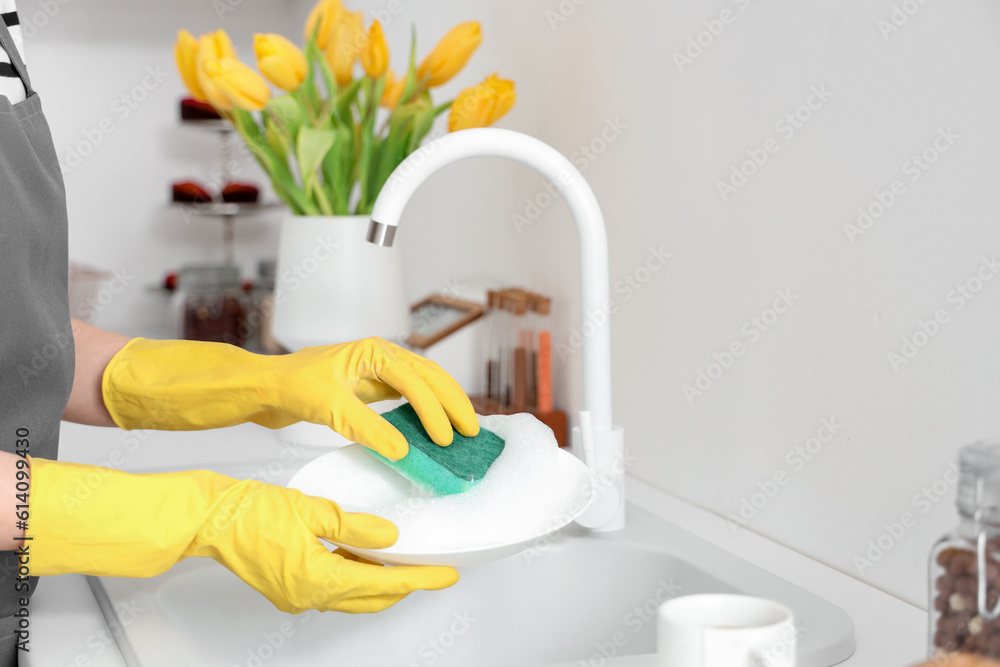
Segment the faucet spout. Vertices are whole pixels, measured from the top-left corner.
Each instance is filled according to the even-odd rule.
[[[373,219],[370,223],[366,239],[369,242],[382,247],[391,247],[393,243],[397,225],[389,225],[377,222]]]
[[[444,135],[420,148],[401,163],[390,176],[374,204],[367,239],[379,245],[390,246],[405,206],[414,193],[427,178],[443,167],[464,159],[476,157],[500,157],[513,160],[533,168],[554,183],[558,183],[576,224],[580,243],[582,360],[583,374],[583,409],[589,412],[595,444],[595,459],[599,468],[614,468],[614,480],[608,484],[619,495],[614,518],[606,522],[614,528],[623,527],[623,508],[624,446],[620,428],[612,427],[609,273],[606,228],[597,199],[582,175],[566,157],[544,142],[524,134],[508,130],[486,128],[465,130]]]

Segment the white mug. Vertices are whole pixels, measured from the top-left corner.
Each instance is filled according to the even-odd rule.
[[[706,594],[679,597],[666,601],[658,610],[658,654],[660,667],[795,667],[796,633],[792,611],[785,606],[769,600],[740,595]]]

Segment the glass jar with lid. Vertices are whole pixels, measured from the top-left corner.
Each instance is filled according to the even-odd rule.
[[[958,654],[976,654],[1000,659],[1000,440],[975,443],[962,448],[959,455],[958,488],[956,504],[959,512],[959,524],[956,530],[942,538],[932,549],[930,561],[930,605],[929,654],[933,659]]]
[[[178,306],[180,313],[181,335],[184,339],[191,340],[228,343],[243,347],[249,331],[246,320],[247,301],[241,288],[239,267],[232,265],[195,265],[182,267],[178,288]]]
[[[260,260],[258,267],[258,279],[251,297],[252,302],[249,320],[255,335],[256,351],[268,354],[282,354],[287,352],[273,336],[273,316],[275,305],[276,271],[276,259]]]

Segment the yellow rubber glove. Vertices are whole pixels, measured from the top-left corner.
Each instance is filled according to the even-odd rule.
[[[416,589],[444,589],[459,580],[452,567],[382,567],[326,550],[317,536],[356,547],[381,548],[393,545],[399,535],[393,523],[374,515],[343,512],[335,502],[253,480],[238,480],[207,471],[154,474],[130,474],[111,469],[28,457],[30,464],[30,488],[27,539],[30,574],[39,576],[74,573],[102,576],[145,577],[160,574],[185,557],[200,556],[213,558],[268,598],[280,610],[297,614],[310,609],[356,613],[378,612],[394,604]]]
[[[308,348],[288,355],[257,355],[228,344],[173,340],[148,340],[140,338],[130,340],[109,362],[102,379],[103,400],[114,421],[124,429],[199,430],[252,422],[276,429],[301,421],[327,425],[350,440],[364,444],[393,460],[405,456],[409,448],[402,434],[365,404],[403,396],[412,404],[432,440],[443,447],[453,441],[453,427],[464,436],[476,436],[480,428],[472,404],[458,383],[435,363],[378,337],[349,343]]]

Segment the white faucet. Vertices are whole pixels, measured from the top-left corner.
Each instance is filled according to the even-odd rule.
[[[367,239],[376,245],[391,246],[405,206],[418,187],[432,174],[446,165],[472,157],[504,157],[532,167],[560,188],[576,223],[580,242],[583,396],[584,408],[580,415],[580,426],[573,429],[574,452],[582,453],[595,478],[595,497],[589,508],[576,521],[591,530],[609,531],[624,528],[624,475],[626,467],[623,429],[612,424],[609,274],[606,229],[598,202],[582,175],[565,156],[540,140],[515,131],[487,128],[465,130],[447,134],[421,147],[402,162],[390,176],[374,204]]]

